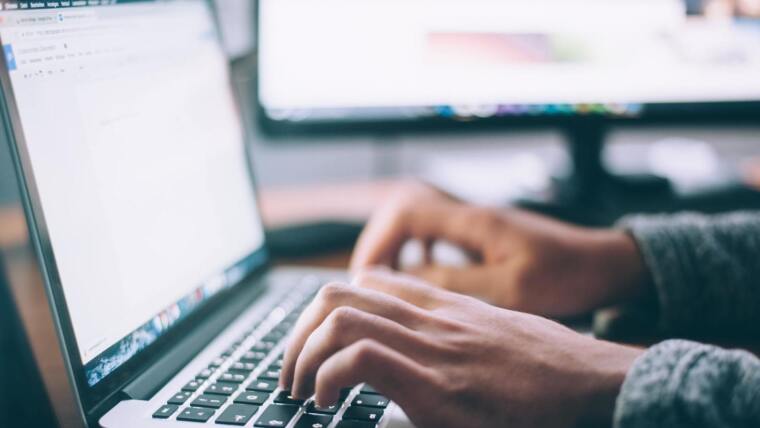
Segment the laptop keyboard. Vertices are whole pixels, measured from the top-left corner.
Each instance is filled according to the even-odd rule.
[[[228,349],[202,370],[153,414],[153,418],[198,423],[212,422],[221,425],[264,427],[287,427],[294,423],[294,428],[375,428],[382,418],[384,410],[390,402],[370,386],[362,385],[342,390],[339,401],[336,405],[324,408],[317,406],[313,400],[298,400],[290,397],[289,392],[279,389],[278,383],[282,368],[284,339],[315,294],[301,295],[297,293],[289,293],[278,306],[285,309],[277,314],[269,314],[281,318],[257,341],[262,325],[270,324],[266,319],[254,326]]]

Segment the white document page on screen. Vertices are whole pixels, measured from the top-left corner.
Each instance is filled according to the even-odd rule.
[[[226,60],[217,43],[201,1],[178,7],[174,3],[166,13],[139,14],[141,8],[169,8],[163,5],[102,7],[93,15],[56,29],[72,30],[69,38],[24,37],[21,30],[3,30],[4,43],[13,45],[19,66],[11,75],[35,179],[81,356],[85,363],[203,283],[262,246],[263,234],[247,167],[243,132],[229,84]],[[61,58],[38,74],[39,62],[32,59],[41,52]],[[117,13],[120,7],[130,7],[134,14]]]

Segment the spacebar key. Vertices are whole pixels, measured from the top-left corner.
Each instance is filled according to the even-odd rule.
[[[272,404],[267,408],[255,424],[255,427],[285,427],[295,415],[299,409],[299,407],[294,405],[282,405]]]

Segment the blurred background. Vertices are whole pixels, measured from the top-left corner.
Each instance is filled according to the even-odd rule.
[[[603,140],[608,143],[600,158],[611,171],[630,174],[654,174],[668,178],[677,191],[690,191],[702,187],[718,187],[750,179],[757,143],[760,58],[756,2],[656,0],[652,1],[428,2],[375,1],[260,2],[257,63],[258,93],[253,93],[255,164],[261,186],[281,187],[405,176],[419,176],[473,201],[500,205],[527,195],[545,194],[553,179],[572,172],[574,161],[567,142],[591,147]],[[250,3],[219,0],[220,10],[238,8],[223,28],[244,27]],[[231,33],[231,52],[244,52],[239,46],[255,43],[245,32]],[[576,132],[578,127],[604,130],[597,132]]]
[[[233,63],[250,128],[257,179],[263,189],[417,176],[429,180],[473,201],[501,205],[517,198],[546,191],[554,177],[562,177],[573,169],[567,129],[598,121],[604,127],[602,160],[613,172],[665,175],[678,190],[756,181],[755,155],[760,155],[758,109],[760,95],[760,25],[754,20],[760,8],[756,0],[538,1],[374,1],[285,1],[214,0],[225,45]],[[6,150],[0,151],[0,204],[14,201],[16,192]]]
[[[760,0],[258,0],[213,0],[250,138],[252,163],[262,195],[262,207],[279,255],[316,254],[329,248],[349,249],[367,216],[393,188],[411,177],[429,181],[469,201],[496,206],[522,205],[580,223],[603,226],[630,212],[666,212],[686,209],[710,212],[760,208]],[[36,302],[44,299],[39,273],[29,243],[5,132],[0,145],[0,246],[18,302]],[[21,305],[36,352],[55,342],[49,315],[38,305]],[[44,361],[41,366],[58,409],[71,406],[62,397],[67,386],[60,362]]]

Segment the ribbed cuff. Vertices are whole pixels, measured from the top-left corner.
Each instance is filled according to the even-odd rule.
[[[694,225],[704,222],[704,217],[697,215],[680,215],[675,222],[673,216],[633,216],[625,218],[618,223],[618,227],[628,231],[635,240],[652,278],[659,305],[659,316],[658,329],[662,332],[678,331],[692,324],[690,318],[697,314],[691,310],[694,304],[702,301],[700,294],[698,270],[695,265],[694,248],[688,245],[691,237],[694,233]]]
[[[614,428],[646,428],[665,427],[670,428],[731,427],[760,426],[760,361],[752,355],[743,351],[729,351],[717,347],[681,340],[669,340],[652,347],[636,361],[627,375],[616,403],[614,418]]]

